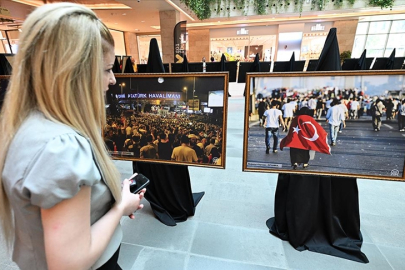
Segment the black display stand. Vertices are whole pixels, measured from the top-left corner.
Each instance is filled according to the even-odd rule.
[[[268,219],[266,224],[272,234],[290,243],[293,247],[299,251],[307,250],[343,258],[359,262],[368,263],[368,259],[361,249],[363,239],[360,230],[360,221],[358,203],[358,192],[356,179],[347,177],[288,174],[279,174],[275,198],[275,217]]]
[[[361,248],[363,240],[360,230],[360,219],[357,182],[356,178],[334,176],[304,175],[296,174],[282,174],[278,176],[275,198],[274,211],[275,217],[267,220],[266,224],[272,234],[290,243],[293,247],[299,251],[307,250],[330,255],[364,263],[369,262],[365,254],[361,252]],[[316,68],[317,71],[328,71],[341,70],[338,44],[336,34],[336,28],[332,28],[327,37]]]
[[[195,208],[205,193],[204,192],[196,193],[192,193],[188,167],[181,165],[170,165],[154,163],[140,162],[133,162],[133,166],[134,172],[141,173],[150,179],[150,183],[147,188],[147,192],[145,193],[145,197],[148,201],[157,219],[166,225],[171,226],[175,226],[177,222],[186,221],[189,216],[193,216],[195,212]]]
[[[193,216],[195,212],[195,208],[205,193],[204,192],[192,194],[189,172],[187,166],[142,162],[137,162],[133,161],[133,171],[141,173],[151,180],[144,197],[148,200],[157,219],[166,225],[171,226],[175,226],[177,222],[186,221],[189,216]],[[151,73],[164,73],[165,69],[160,56],[157,40],[153,37],[150,42],[149,54],[146,72]],[[185,55],[185,60],[187,59]]]

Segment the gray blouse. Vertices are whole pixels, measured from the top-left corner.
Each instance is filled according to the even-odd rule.
[[[42,113],[37,111],[30,114],[16,133],[10,145],[2,175],[3,184],[13,209],[15,225],[15,239],[13,255],[13,259],[22,270],[29,269],[36,269],[40,270],[47,269],[42,225],[40,212],[41,208],[47,209],[52,207],[63,200],[74,197],[79,191],[82,185],[91,186],[91,225],[99,219],[111,208],[113,201],[112,194],[102,179],[98,166],[93,157],[91,146],[88,140],[66,125],[48,120]],[[114,253],[118,248],[122,239],[122,231],[119,224],[107,248],[97,262],[90,269],[96,269],[105,263]]]

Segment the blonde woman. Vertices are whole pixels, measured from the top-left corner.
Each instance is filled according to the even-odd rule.
[[[133,213],[143,207],[140,203],[145,191],[138,194],[130,194],[128,179],[121,183],[119,173],[107,153],[101,134],[101,129],[105,124],[104,95],[110,85],[116,82],[111,69],[114,62],[114,41],[107,28],[90,9],[72,3],[60,3],[40,6],[24,22],[19,42],[19,50],[15,58],[12,75],[0,118],[0,212],[3,231],[9,246],[14,245],[13,259],[21,269],[120,269],[117,262],[122,233],[119,223],[122,216],[134,217]]]

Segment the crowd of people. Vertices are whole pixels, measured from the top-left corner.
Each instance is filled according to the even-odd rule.
[[[277,153],[277,143],[279,139],[279,130],[281,126],[283,132],[287,132],[290,128],[291,121],[297,114],[300,109],[307,108],[307,114],[318,120],[322,118],[326,120],[329,125],[330,146],[335,146],[338,135],[346,125],[346,120],[350,119],[357,120],[368,116],[372,123],[372,127],[374,131],[378,132],[381,128],[383,117],[387,120],[392,120],[397,119],[398,123],[398,130],[401,132],[405,131],[405,99],[395,98],[391,96],[386,97],[365,95],[364,92],[355,88],[339,90],[331,87],[326,87],[310,91],[303,93],[296,91],[287,97],[287,89],[275,89],[270,96],[258,99],[257,107],[259,118],[259,126],[263,126],[266,130],[265,135],[266,155],[271,148],[270,141],[270,137],[273,136],[273,152]]]
[[[121,114],[120,118],[110,115],[107,118],[107,123],[104,129],[104,139],[108,149],[114,153],[118,153],[136,158],[169,160],[187,162],[210,164],[221,164],[222,143],[223,133],[222,126],[211,123],[210,118],[199,115],[175,115],[171,114],[163,115],[151,112],[135,112],[128,115]]]

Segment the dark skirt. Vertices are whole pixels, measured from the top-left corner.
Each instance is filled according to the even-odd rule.
[[[298,164],[302,163],[304,164],[308,164],[310,159],[309,150],[305,150],[296,148],[290,148],[290,156],[291,164],[298,163]]]

